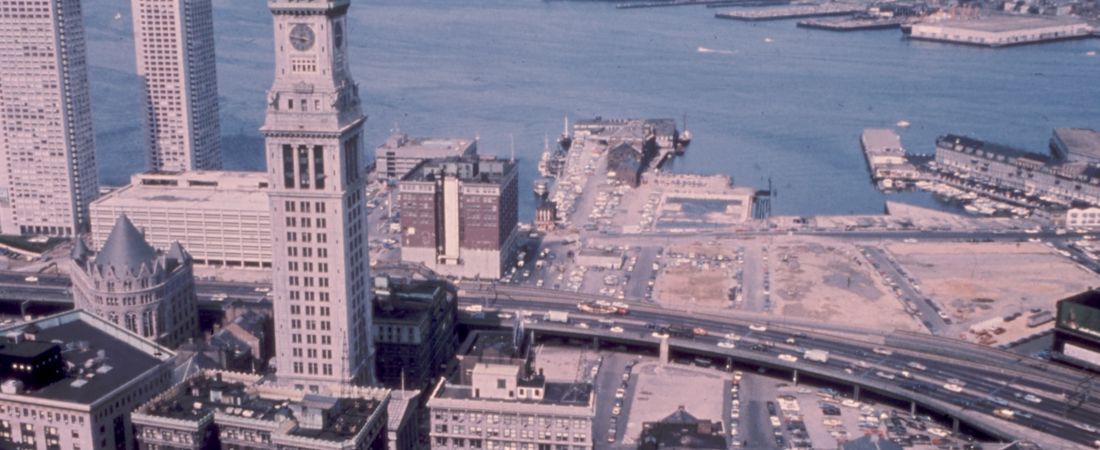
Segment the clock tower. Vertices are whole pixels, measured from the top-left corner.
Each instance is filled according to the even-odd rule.
[[[357,85],[351,77],[347,60],[346,13],[351,0],[267,0],[274,19],[275,79],[268,93],[267,115],[263,126],[271,205],[273,268],[273,297],[275,322],[277,378],[280,382],[316,393],[322,385],[346,383],[363,385],[374,382],[374,351],[371,332],[372,313],[364,199],[365,168],[361,161],[363,115]]]

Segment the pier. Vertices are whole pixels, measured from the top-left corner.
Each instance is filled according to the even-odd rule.
[[[890,129],[869,128],[864,130],[861,136],[861,143],[866,161],[873,181],[878,183],[881,188],[886,189],[894,188],[896,183],[905,180],[919,179],[921,175],[919,170],[908,161],[906,152],[897,133]]]
[[[822,18],[801,20],[797,24],[798,27],[815,29],[821,29],[831,31],[847,31],[870,30],[900,28],[902,24],[906,22],[906,18],[854,18]]]
[[[722,19],[749,21],[762,21],[849,15],[865,11],[866,7],[844,3],[828,3],[813,5],[796,5],[781,7],[771,7],[747,9],[739,11],[716,12],[715,17]]]

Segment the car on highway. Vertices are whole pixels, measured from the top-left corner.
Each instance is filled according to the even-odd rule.
[[[613,416],[619,416],[619,415],[621,412],[621,407],[619,406],[614,406],[611,412]]]
[[[625,389],[621,388],[620,388],[616,390],[615,394],[615,398],[623,398],[625,395]]]
[[[766,325],[758,324],[754,324],[749,325],[749,329],[753,331],[760,332],[765,332],[768,330],[767,329]]]
[[[926,366],[920,363],[915,361],[912,361],[907,364],[908,367],[918,370],[927,370]]]
[[[779,359],[787,362],[794,363],[798,361],[798,357],[788,354],[781,354],[777,356]]]
[[[610,328],[609,331],[613,333],[623,333],[624,331],[625,330],[621,327],[619,326],[614,326]]]
[[[885,356],[889,356],[893,355],[893,351],[885,348],[879,347],[874,347],[872,350],[874,353]]]
[[[724,340],[717,343],[717,346],[721,348],[731,349],[736,347],[735,343],[731,341],[728,340]]]
[[[888,380],[893,380],[897,377],[893,374],[888,372],[882,371],[877,371],[875,376]]]
[[[582,329],[588,329],[590,328],[589,324],[588,324],[584,322],[580,322],[576,324],[576,327]]]
[[[1023,399],[1031,403],[1038,404],[1042,402],[1042,399],[1032,394],[1028,394],[1023,397]]]
[[[732,333],[728,333],[724,336],[726,340],[730,341],[735,342],[740,340],[740,337],[735,333],[730,332]]]
[[[1086,431],[1092,433],[1097,433],[1098,431],[1096,427],[1088,424],[1078,423],[1074,423],[1074,426],[1081,430]]]
[[[694,327],[692,331],[695,336],[707,336],[708,333],[707,330],[701,327]]]
[[[961,393],[963,390],[963,388],[957,384],[951,383],[947,383],[943,385],[943,389],[956,393]]]

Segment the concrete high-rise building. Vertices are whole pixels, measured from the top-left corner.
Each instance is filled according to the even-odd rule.
[[[219,169],[221,165],[219,113],[211,0],[131,0],[137,72],[143,83],[147,163],[150,170],[177,172],[181,171]]]
[[[173,243],[167,252],[159,253],[147,242],[139,230],[124,216],[119,216],[112,231],[99,252],[93,255],[80,239],[76,241],[72,256],[73,268],[70,272],[72,276],[75,308],[86,310],[128,330],[173,349],[199,334],[198,316],[191,257],[178,243]]]
[[[518,186],[516,164],[512,161],[488,157],[455,157],[429,160],[422,163],[401,179],[398,186],[401,215],[402,243],[402,260],[421,263],[441,274],[470,278],[499,278],[514,259],[518,213]]]
[[[22,0],[17,6],[7,1],[0,12],[0,106],[0,227],[0,234],[44,234],[70,237],[87,227],[88,205],[96,197],[98,186],[95,159],[95,148],[87,74],[85,41],[79,0]]]
[[[277,375],[280,381],[310,391],[318,391],[322,385],[338,383],[364,384],[373,381],[372,314],[364,192],[365,170],[361,156],[362,127],[366,119],[361,111],[357,84],[352,79],[347,57],[346,13],[351,0],[268,0],[274,19],[275,57],[275,79],[269,91],[266,119],[263,128],[270,181],[269,194],[272,218],[273,282]]]

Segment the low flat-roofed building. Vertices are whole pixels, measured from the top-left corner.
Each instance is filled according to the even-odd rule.
[[[712,449],[717,450],[727,448],[725,436],[722,431],[722,423],[698,419],[689,413],[681,406],[677,411],[657,422],[646,422],[642,424],[642,429],[637,448],[641,450],[665,450]]]
[[[376,172],[380,178],[395,181],[400,179],[414,169],[417,165],[426,160],[453,157],[468,157],[477,155],[477,141],[472,139],[458,138],[422,138],[410,137],[406,134],[398,132],[393,134],[381,145],[376,148]]]
[[[1067,227],[1074,228],[1093,228],[1100,227],[1100,207],[1085,207],[1083,208],[1071,208],[1067,210],[1065,223]]]
[[[312,393],[266,383],[259,375],[207,370],[165,390],[133,412],[132,418],[141,449],[184,449],[235,448],[295,450],[384,450],[386,446],[386,429],[389,390],[340,385],[324,386],[320,392]]]
[[[1092,164],[1100,164],[1100,132],[1086,128],[1055,128],[1050,143],[1050,148],[1053,156],[1066,161],[1081,162]]]
[[[624,255],[621,251],[614,249],[586,247],[576,253],[575,260],[578,265],[586,267],[597,267],[614,270],[618,270],[623,266]]]
[[[170,386],[172,381],[171,351],[85,311],[74,310],[0,330],[0,378],[3,382],[0,392],[0,448],[108,450],[135,448],[129,412]],[[11,370],[16,364],[35,367],[30,371]]]
[[[150,244],[161,250],[167,250],[175,240],[181,243],[191,255],[195,265],[253,268],[271,268],[271,216],[267,191],[268,175],[262,172],[196,171],[179,173],[144,173],[133,175],[130,184],[115,190],[93,202],[91,206],[91,235],[94,247],[101,246],[109,234],[116,217],[125,214],[145,235]]]
[[[1095,371],[1100,371],[1100,291],[1089,290],[1061,300],[1057,302],[1057,311],[1053,347],[1053,355],[1055,359]]]
[[[951,172],[955,176],[1002,191],[1015,191],[1037,197],[1047,202],[1068,205],[1079,203],[1100,206],[1100,168],[1079,162],[1063,162],[1044,154],[1029,152],[957,135],[944,135],[937,139],[935,161],[940,171]]]
[[[596,397],[591,383],[574,380],[547,380],[542,371],[534,368],[537,364],[524,342],[516,342],[517,337],[508,333],[473,333],[462,346],[469,351],[462,360],[460,369],[449,379],[441,379],[432,392],[428,403],[430,422],[431,449],[490,448],[507,448],[524,449],[549,448],[577,450],[594,448],[592,433]]]
[[[914,39],[929,40],[984,46],[996,47],[1086,37],[1090,35],[1091,29],[1086,21],[1075,17],[1020,14],[991,14],[978,17],[957,17],[945,19],[931,19],[912,25],[909,37]]]
[[[861,143],[864,150],[864,154],[871,173],[872,179],[876,181],[880,180],[911,179],[919,176],[919,172],[914,165],[909,162],[906,151],[902,145],[900,137],[893,129],[879,129],[871,128],[864,130],[861,136]]]

